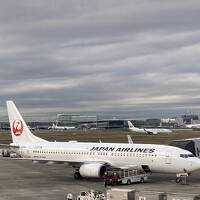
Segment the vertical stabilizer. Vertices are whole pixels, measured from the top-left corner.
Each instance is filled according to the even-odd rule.
[[[131,121],[128,121],[128,125],[129,129],[134,129],[135,128],[133,124],[132,125]]]
[[[21,115],[13,102],[14,101],[7,101],[6,104],[7,104],[7,108],[9,120],[11,131],[13,143],[18,144],[22,144],[26,145],[38,142],[48,142],[46,141],[33,135],[29,129],[27,125]]]

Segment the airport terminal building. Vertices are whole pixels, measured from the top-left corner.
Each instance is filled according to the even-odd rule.
[[[119,119],[115,118],[111,119],[100,119],[95,115],[72,114],[70,113],[59,113],[61,114],[57,114],[54,118],[53,115],[48,121],[38,120],[38,122],[35,118],[34,121],[27,121],[28,126],[29,126],[33,129],[49,129],[49,127],[52,127],[53,123],[56,123],[58,127],[59,126],[64,126],[75,127],[78,129],[107,129],[124,128],[128,128],[128,124],[127,122],[129,119],[133,123],[135,127],[142,128],[155,128],[159,127],[170,128],[183,128],[185,124],[194,124],[198,122],[199,122],[199,120],[198,115],[183,115],[180,117],[168,118],[164,118],[160,119],[152,118],[144,120],[135,120],[130,118],[128,119]],[[9,130],[10,126],[8,122],[0,122],[0,129],[3,130]]]
[[[104,119],[98,120],[96,115],[89,115],[71,114],[57,114],[56,123],[57,121],[58,126],[74,126],[78,128],[78,129],[89,128],[87,129],[94,128],[100,129],[119,128],[126,128],[128,127],[127,122],[127,120],[119,119]]]
[[[85,124],[85,125],[92,124],[96,124],[97,122],[97,116],[92,116],[76,114],[57,114],[56,121],[59,127],[60,126],[71,126],[78,127]]]

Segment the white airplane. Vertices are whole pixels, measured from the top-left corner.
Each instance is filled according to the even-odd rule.
[[[129,130],[139,133],[155,134],[162,133],[171,133],[172,131],[168,129],[154,128],[138,128],[133,125],[129,120],[128,123]]]
[[[194,128],[200,128],[200,124],[185,124],[183,125],[187,128],[193,129]]]
[[[58,126],[58,122],[55,123],[54,122],[51,128],[51,129],[56,130],[68,130],[75,129],[75,127],[73,126]]]
[[[108,168],[127,169],[134,169],[143,170],[146,172],[172,173],[177,175],[177,177],[186,176],[192,172],[200,169],[200,159],[195,157],[191,152],[175,147],[166,145],[144,144],[110,143],[98,143],[76,142],[50,142],[40,138],[32,134],[21,115],[12,101],[7,101],[7,107],[13,142],[10,145],[11,149],[22,156],[22,158],[40,162],[63,162],[68,163],[76,169],[74,176],[75,180],[82,177],[99,177],[103,176]]]

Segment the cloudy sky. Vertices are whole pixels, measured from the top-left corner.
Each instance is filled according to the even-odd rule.
[[[23,113],[35,115],[62,112],[109,112],[124,113],[131,112],[136,115],[142,112],[152,116],[167,115],[171,112],[178,113],[187,111],[200,112],[200,0],[175,0],[171,1],[149,0],[66,0],[53,1],[49,0],[22,0],[18,1],[12,0],[0,1],[0,116],[6,116],[5,100],[13,99]]]

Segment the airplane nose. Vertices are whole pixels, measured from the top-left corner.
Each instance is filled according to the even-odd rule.
[[[195,171],[200,169],[200,159],[198,158],[193,158],[191,162],[192,167],[192,171]]]

